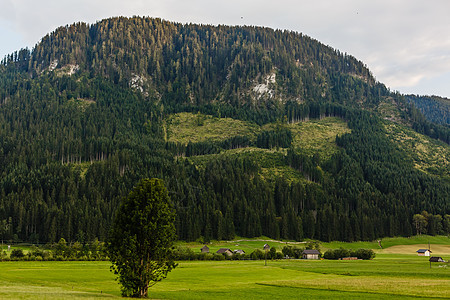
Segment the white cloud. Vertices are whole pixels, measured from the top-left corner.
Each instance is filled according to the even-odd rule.
[[[183,0],[119,0],[47,0],[43,1],[27,0],[0,0],[0,25],[17,34],[19,40],[26,41],[26,46],[32,46],[46,34],[59,26],[80,21],[91,23],[106,17],[122,15],[129,16],[136,15],[158,17],[173,21],[214,24],[246,25],[254,25],[293,30],[302,32],[322,42],[356,57],[367,64],[379,81],[384,82],[393,89],[419,87],[421,82],[428,82],[432,78],[438,77],[450,71],[450,40],[448,31],[450,27],[450,19],[447,15],[450,10],[450,0],[381,0],[375,1],[345,0],[299,1],[289,0],[231,1]],[[7,35],[5,30],[0,30],[0,40],[13,44],[18,43],[11,40],[11,34]],[[0,57],[7,53],[10,49],[0,45]]]

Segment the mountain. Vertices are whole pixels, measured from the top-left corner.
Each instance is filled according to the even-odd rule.
[[[274,238],[336,240],[370,240],[378,237],[413,234],[422,227],[412,222],[414,214],[423,213],[428,223],[426,233],[437,234],[450,231],[449,127],[429,121],[401,95],[393,92],[375,80],[365,65],[356,59],[299,33],[255,27],[216,26],[170,23],[157,18],[109,18],[92,25],[79,23],[59,28],[42,39],[32,50],[24,49],[7,56],[0,65],[0,217],[2,238],[16,241],[53,242],[62,237],[69,241],[105,240],[119,202],[142,177],[158,177],[164,179],[177,210],[177,235],[182,240],[230,239],[237,235],[250,237],[264,235]]]
[[[450,124],[450,99],[436,96],[425,96],[411,95],[407,95],[406,99],[421,111],[427,119],[435,123],[442,124],[449,126]]]

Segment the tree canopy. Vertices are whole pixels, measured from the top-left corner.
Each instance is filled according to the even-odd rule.
[[[174,224],[175,214],[166,189],[162,180],[153,178],[141,180],[119,207],[116,217],[114,221],[107,245],[109,256],[112,263],[112,271],[118,275],[118,279],[122,287],[122,296],[143,297],[148,296],[148,288],[164,278],[176,266],[172,257],[172,243],[175,238],[175,228]]]

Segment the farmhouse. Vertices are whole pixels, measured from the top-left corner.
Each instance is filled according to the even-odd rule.
[[[430,257],[429,261],[432,262],[446,262],[440,257]]]
[[[430,256],[430,254],[432,251],[428,249],[420,249],[416,251],[419,257],[420,256]]]
[[[239,254],[244,255],[245,253],[245,251],[243,250],[237,249],[239,250],[234,250],[233,253],[235,254]]]
[[[209,253],[209,246],[208,248],[205,244],[201,249],[201,253]]]
[[[267,244],[266,243],[263,247],[263,249],[267,251],[270,250],[270,246]]]
[[[229,256],[233,255],[233,253],[230,249],[226,248],[222,248],[220,249],[215,253],[222,254],[227,254],[225,255]]]
[[[320,252],[319,251],[314,249],[315,250],[304,250],[302,253],[303,260],[304,259],[319,259]]]

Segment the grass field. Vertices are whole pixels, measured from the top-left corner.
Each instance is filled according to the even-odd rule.
[[[450,238],[446,236],[437,236],[419,235],[421,236],[384,238],[380,241],[383,248],[384,249],[380,249],[377,241],[365,241],[349,243],[345,242],[338,242],[322,243],[322,247],[329,249],[338,249],[336,248],[353,249],[364,248],[377,250],[384,251],[391,247],[396,246],[409,245],[415,247],[414,245],[426,245],[427,249],[429,242],[432,250],[435,245],[445,245],[450,246]],[[403,252],[401,253],[407,254],[412,252]],[[413,253],[417,250],[416,248]]]
[[[386,254],[379,254],[376,259],[369,261],[319,261],[291,260],[269,261],[266,267],[263,261],[180,262],[178,267],[164,280],[150,289],[150,297],[157,299],[285,299],[291,298],[314,299],[322,298],[345,299],[426,298],[450,298],[450,267],[442,267],[448,264],[434,265],[430,268],[427,258],[412,255]],[[77,299],[116,298],[120,297],[120,290],[109,268],[109,262],[1,262],[0,267],[0,299]]]
[[[450,261],[450,239],[446,236],[415,236],[408,238],[382,238],[383,249],[380,249],[377,241],[348,243],[340,242],[322,243],[322,251],[332,248],[345,248],[350,249],[365,248],[374,249],[377,253],[375,259],[369,261],[295,260],[279,260],[271,261],[265,266],[263,261],[205,261],[179,262],[179,266],[164,280],[150,289],[150,298],[157,299],[288,299],[292,298],[313,299],[398,299],[427,298],[446,299],[450,298],[450,263],[433,263],[431,269],[427,257],[419,257],[414,252],[420,248],[427,248],[429,241],[434,255],[443,257],[445,261]],[[110,262],[12,261],[14,262],[0,262],[0,299],[81,299],[120,298],[120,288],[109,269]],[[237,238],[233,241],[215,241],[209,245],[212,253],[223,247],[234,249],[242,249],[248,252],[261,248],[266,243],[280,250],[286,244],[304,247],[304,243],[277,241],[264,237],[254,239]],[[178,242],[178,246],[188,247],[197,252],[203,244]]]

